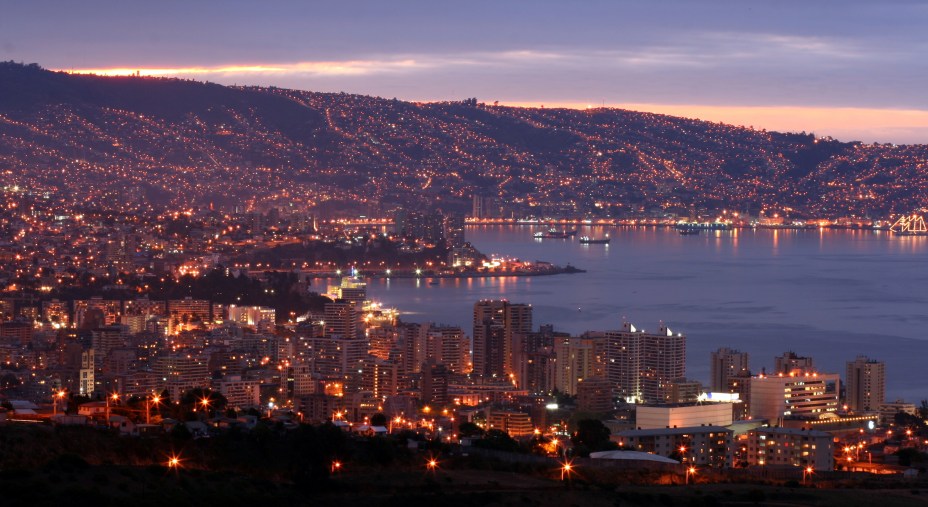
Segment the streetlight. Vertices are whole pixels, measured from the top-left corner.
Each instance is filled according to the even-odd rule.
[[[167,462],[168,468],[178,470],[181,466],[181,461],[178,455],[174,455],[172,454],[169,458]]]
[[[209,409],[210,401],[207,397],[203,397],[199,402],[203,407],[204,412],[204,416],[207,420],[209,418],[209,414],[208,409]]]
[[[558,450],[559,440],[556,438],[552,438],[550,443],[553,447],[553,451],[556,456],[558,454]]]
[[[151,404],[152,402],[156,405],[160,403],[160,396],[156,395],[152,396],[146,397],[146,424],[151,424],[150,416]]]
[[[686,469],[685,480],[685,484],[688,484],[690,476],[695,476],[696,472],[696,468],[693,466],[691,466]]]
[[[106,400],[105,423],[109,428],[110,420],[110,399],[115,404],[119,398],[119,393],[113,393],[112,395],[107,397]]]
[[[53,394],[53,416],[57,415],[57,409],[59,400],[63,399],[65,395],[66,394],[64,390],[61,390]]]
[[[807,466],[803,471],[803,483],[807,483],[811,482],[811,478],[814,472],[814,470],[812,466]],[[848,457],[848,460],[850,460],[850,457]]]
[[[571,475],[574,470],[574,466],[572,465],[572,461],[565,459],[561,464],[561,481],[565,482],[567,487],[570,488],[570,483]]]
[[[331,468],[331,472],[334,474],[336,472],[340,471],[341,467],[342,467],[342,463],[336,460],[332,462]]]
[[[430,457],[426,465],[428,470],[433,473],[435,472],[438,466],[438,462],[434,457]]]

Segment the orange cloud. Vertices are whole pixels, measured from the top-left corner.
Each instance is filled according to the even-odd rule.
[[[422,67],[426,65],[412,59],[382,61],[370,60],[326,61],[260,65],[241,65],[163,68],[132,68],[128,67],[112,68],[60,69],[73,74],[92,74],[104,76],[125,76],[139,74],[143,76],[163,77],[168,76],[253,75],[301,75],[334,76],[354,76]]]

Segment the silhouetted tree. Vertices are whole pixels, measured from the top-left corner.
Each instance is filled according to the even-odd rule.
[[[476,447],[509,452],[517,452],[521,450],[519,444],[506,432],[496,429],[490,429],[485,434],[483,439],[473,442]]]
[[[617,447],[615,443],[611,442],[609,438],[611,433],[609,429],[600,421],[595,419],[584,419],[577,422],[577,430],[571,438],[573,443],[581,450],[580,455],[598,451],[616,449]]]

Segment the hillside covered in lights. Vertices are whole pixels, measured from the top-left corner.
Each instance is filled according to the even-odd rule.
[[[818,138],[810,134],[788,134],[640,112],[603,108],[584,110],[504,107],[484,104],[475,99],[441,103],[414,103],[385,98],[270,88],[236,87],[174,79],[75,75],[46,71],[38,66],[0,62],[0,169],[5,185],[67,198],[78,204],[118,208],[130,203],[169,203],[190,206],[288,202],[309,205],[348,203],[372,214],[387,211],[392,205],[431,201],[440,207],[467,209],[474,194],[497,197],[515,215],[624,216],[649,212],[730,209],[784,213],[799,217],[883,216],[928,206],[928,146],[865,145]]]

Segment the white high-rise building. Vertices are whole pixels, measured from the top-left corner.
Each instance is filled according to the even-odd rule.
[[[651,403],[666,402],[673,381],[685,377],[686,349],[686,336],[680,333],[674,333],[666,326],[661,326],[657,333],[649,333],[625,322],[621,331],[607,331],[605,360],[606,364],[606,376],[615,386],[617,395],[626,399]]]
[[[885,363],[878,361],[872,360],[865,356],[858,356],[855,360],[847,362],[846,379],[846,403],[849,409],[855,411],[877,411],[885,401]]]

